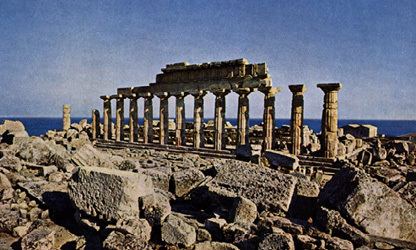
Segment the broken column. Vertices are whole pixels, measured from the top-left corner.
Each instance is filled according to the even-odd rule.
[[[187,93],[181,92],[179,94],[175,95],[176,99],[176,145],[179,146],[184,145],[186,144],[185,123],[185,110],[184,99]]]
[[[160,99],[160,112],[159,133],[159,142],[161,145],[168,144],[169,134],[169,129],[168,131],[169,125],[168,119],[169,115],[168,104],[168,100],[169,96],[167,92],[164,92],[157,95]]]
[[[93,111],[92,109],[92,139],[95,140],[100,137],[100,115],[98,110],[94,109]]]
[[[132,142],[137,142],[138,140],[138,110],[137,97],[135,94],[131,94],[133,95],[130,97],[129,117],[129,141]]]
[[[341,83],[329,83],[325,84],[318,84],[317,87],[321,89],[324,93],[324,101],[322,117],[321,126],[321,136],[323,153],[324,157],[329,158],[333,158],[337,156],[338,139],[337,135],[338,127],[338,92],[342,87]]]
[[[238,104],[238,114],[237,135],[237,146],[239,146],[249,144],[249,101],[248,96],[251,92],[251,89],[247,88],[243,88],[245,89],[239,89],[235,92],[239,95]]]
[[[122,95],[118,95],[116,99],[116,125],[115,129],[116,131],[116,141],[123,141],[124,139],[124,98]]]
[[[63,106],[63,130],[66,131],[70,128],[71,124],[71,116],[70,118],[71,109],[70,105],[66,104],[64,105]]]
[[[194,97],[194,137],[194,148],[200,148],[204,147],[204,142],[203,121],[203,110],[204,102],[203,97],[205,96],[206,92],[202,90],[192,94]]]
[[[104,140],[108,140],[112,138],[112,130],[111,125],[112,127],[111,114],[111,100],[110,96],[102,96],[99,98],[103,99],[103,127],[104,133],[103,138]]]
[[[144,143],[152,143],[153,141],[153,94],[147,92],[144,101],[144,124],[143,128],[144,132],[143,131],[144,137]]]
[[[263,142],[262,149],[263,151],[267,150],[272,149],[274,141],[275,116],[275,96],[280,90],[280,89],[273,87],[265,87],[258,90],[260,90],[265,95],[264,98],[264,103],[263,126]]]
[[[212,93],[216,96],[215,101],[215,125],[214,146],[215,150],[221,150],[225,148],[226,146],[225,123],[226,121],[225,118],[225,113],[226,101],[225,97],[229,92],[228,90],[222,89],[224,90],[214,92]]]
[[[291,153],[295,155],[299,155],[301,153],[301,149],[303,137],[303,122],[304,116],[303,118],[304,108],[304,100],[303,95],[306,90],[306,86],[301,84],[297,85],[290,85],[289,88],[292,93],[292,98],[291,121]]]

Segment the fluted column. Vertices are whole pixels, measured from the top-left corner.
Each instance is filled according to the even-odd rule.
[[[225,119],[226,101],[225,97],[229,92],[228,90],[222,89],[224,90],[214,92],[212,93],[216,96],[215,101],[215,119],[214,146],[215,150],[221,150],[225,148],[226,146],[225,128],[225,124],[226,120]]]
[[[118,96],[116,99],[116,129],[115,127],[116,133],[116,141],[123,141],[124,139],[124,98],[122,95],[118,95]]]
[[[264,102],[263,125],[263,142],[262,149],[263,151],[267,150],[272,149],[274,141],[275,116],[275,96],[280,90],[279,88],[271,87],[265,87],[259,90],[264,93]]]
[[[205,96],[206,92],[204,91],[198,91],[197,93],[193,93],[194,99],[194,129],[193,133],[194,143],[194,148],[200,148],[204,147],[204,141],[203,120],[203,111],[204,101],[203,97]]]
[[[153,96],[151,93],[147,93],[147,95],[144,100],[144,126],[143,124],[144,143],[152,143],[153,141]]]
[[[160,99],[160,114],[159,133],[159,142],[161,145],[168,144],[169,135],[168,124],[169,126],[168,116],[169,118],[168,102],[169,95],[165,92],[158,95]]]
[[[176,99],[176,131],[175,138],[177,147],[178,146],[184,145],[186,144],[185,123],[185,108],[184,99],[187,94],[187,93],[182,92],[180,93],[175,95]]]
[[[103,130],[104,134],[103,135],[103,139],[106,140],[112,139],[112,130],[111,105],[111,100],[110,96],[102,96],[101,99],[103,99]]]
[[[137,98],[135,94],[133,94],[130,98],[129,117],[129,141],[132,142],[137,142],[138,140],[138,109]]]
[[[303,95],[306,90],[306,86],[301,84],[297,85],[290,85],[289,88],[292,93],[292,97],[291,120],[291,128],[290,132],[291,136],[291,148],[290,150],[292,154],[297,155],[301,154],[301,147],[303,143],[303,129],[304,99]]]
[[[237,146],[249,144],[249,101],[248,96],[251,92],[252,91],[248,88],[244,89],[240,89],[235,92],[239,94],[238,105],[238,119],[237,130],[238,134],[237,135]]]
[[[324,101],[322,117],[321,130],[321,147],[325,158],[333,158],[337,156],[338,144],[338,138],[337,134],[338,130],[338,92],[342,87],[341,83],[330,83],[326,84],[318,84],[317,87],[323,90],[324,94]]]
[[[93,111],[92,109],[92,139],[95,140],[100,136],[100,114],[98,110],[94,109]]]

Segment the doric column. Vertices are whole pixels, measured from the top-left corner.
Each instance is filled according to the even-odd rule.
[[[317,87],[322,89],[324,93],[324,101],[322,117],[321,128],[321,141],[324,157],[329,158],[333,158],[337,156],[338,139],[337,135],[338,127],[338,92],[342,87],[341,83],[330,83],[326,84],[318,84]]]
[[[249,101],[248,96],[251,92],[251,89],[247,88],[243,89],[238,89],[235,93],[239,94],[238,105],[238,116],[237,133],[238,131],[237,138],[237,146],[249,144]]]
[[[226,121],[225,118],[226,101],[225,96],[231,91],[227,90],[223,89],[224,90],[212,92],[216,96],[215,101],[215,119],[214,124],[215,122],[214,142],[214,146],[215,150],[221,150],[225,148],[226,146],[225,124]]]
[[[291,149],[291,153],[295,155],[299,155],[301,153],[301,149],[303,137],[303,129],[304,99],[303,95],[306,90],[306,86],[302,84],[298,85],[290,85],[289,88],[292,93],[292,97],[291,120],[291,145],[292,143]]]
[[[101,99],[103,99],[103,128],[104,132],[103,139],[106,140],[112,139],[112,123],[111,112],[112,114],[111,107],[111,100],[110,96],[101,96]]]
[[[135,94],[134,94],[130,97],[129,116],[129,141],[132,142],[137,142],[138,140],[138,109],[137,98]]]
[[[179,146],[184,145],[186,144],[185,123],[185,110],[184,99],[187,94],[187,93],[182,92],[180,93],[175,95],[176,99],[176,145]]]
[[[204,147],[204,141],[203,120],[203,111],[204,101],[203,97],[205,96],[206,92],[204,91],[199,91],[197,92],[192,94],[194,97],[194,129],[193,133],[194,143],[194,148],[200,148]]]
[[[66,104],[64,105],[63,106],[63,130],[66,131],[70,128],[71,124],[71,119],[70,112],[71,114],[71,109],[70,105]]]
[[[280,90],[279,88],[271,87],[266,87],[259,89],[259,90],[264,93],[264,102],[263,125],[263,141],[262,150],[264,151],[270,149],[272,149],[274,141],[275,116],[275,96]]]
[[[95,140],[100,136],[100,114],[98,110],[94,109],[93,111],[92,109],[92,139]]]
[[[143,128],[144,132],[144,143],[152,143],[153,141],[153,94],[149,93],[148,92],[144,100],[144,124]]]
[[[124,141],[124,98],[122,95],[118,95],[116,99],[116,126],[115,131],[116,129],[116,141]]]
[[[157,96],[160,98],[160,112],[159,133],[159,142],[161,145],[168,144],[169,135],[168,124],[169,126],[168,116],[169,118],[168,101],[169,96],[167,92],[162,93]]]

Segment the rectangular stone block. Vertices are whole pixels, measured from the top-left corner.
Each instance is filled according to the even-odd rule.
[[[108,220],[115,220],[132,216],[136,218],[139,214],[139,206],[138,201],[139,197],[145,196],[154,193],[153,184],[150,177],[142,174],[113,169],[93,167],[81,167],[70,182],[68,190],[71,200],[79,210],[83,211],[92,216]]]

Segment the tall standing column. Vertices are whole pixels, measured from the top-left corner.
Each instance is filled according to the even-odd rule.
[[[93,111],[92,109],[92,139],[95,140],[99,137],[100,133],[100,114],[98,110],[94,109]]]
[[[203,110],[204,102],[203,98],[207,92],[203,91],[197,91],[199,92],[193,94],[194,98],[194,131],[193,135],[194,139],[194,148],[200,148],[204,147],[204,141],[203,120]]]
[[[179,146],[184,145],[186,144],[185,123],[185,110],[184,99],[186,95],[186,93],[182,92],[176,95],[175,94],[176,100],[176,145]]]
[[[338,142],[338,138],[337,134],[338,130],[338,92],[342,87],[341,83],[330,83],[326,84],[318,84],[317,87],[323,90],[324,94],[324,101],[322,117],[321,130],[321,141],[324,157],[329,158],[333,158],[337,156]]]
[[[226,120],[225,119],[226,100],[225,97],[229,92],[228,90],[222,89],[224,90],[214,92],[212,93],[216,96],[215,101],[215,119],[214,146],[215,150],[220,150],[225,149],[226,145],[225,124]]]
[[[237,146],[239,146],[249,144],[249,101],[248,96],[251,92],[252,91],[248,88],[244,89],[240,89],[235,92],[239,94],[238,105],[238,119],[237,130],[238,134],[237,137]]]
[[[129,141],[132,142],[137,142],[138,140],[138,109],[137,98],[135,94],[133,94],[130,98],[129,117]]]
[[[101,96],[101,99],[103,99],[103,131],[104,129],[103,139],[106,140],[112,139],[112,129],[111,112],[112,114],[111,107],[111,100],[110,96]]]
[[[143,125],[144,132],[143,130],[144,138],[144,143],[152,143],[153,141],[153,96],[151,93],[147,93],[147,95],[144,100],[144,127]]]
[[[63,106],[63,130],[66,131],[70,128],[71,124],[71,119],[70,112],[71,114],[71,109],[70,105],[66,104],[64,105]]]
[[[301,149],[303,137],[303,129],[304,99],[303,95],[306,90],[306,86],[302,84],[297,85],[290,85],[289,88],[292,93],[292,97],[291,120],[291,128],[290,132],[291,136],[291,148],[290,150],[292,154],[297,155],[301,154]]]
[[[116,99],[116,141],[124,141],[124,98],[122,95],[118,95],[118,96]]]
[[[160,113],[159,132],[159,142],[161,145],[168,144],[169,135],[168,124],[169,126],[168,116],[169,118],[168,102],[169,95],[165,92],[158,95],[160,99]]]
[[[263,142],[262,149],[263,151],[268,150],[273,148],[274,139],[275,117],[275,96],[280,90],[279,88],[271,87],[265,87],[259,90],[264,93],[264,102],[263,125]]]

